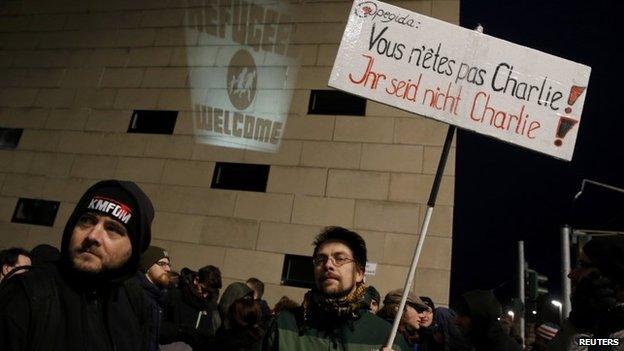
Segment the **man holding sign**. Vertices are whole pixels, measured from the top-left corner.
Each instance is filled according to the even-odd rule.
[[[380,349],[385,342],[390,331],[390,325],[382,319],[369,312],[364,299],[367,287],[363,282],[367,253],[365,241],[359,234],[341,227],[328,227],[319,234],[314,242],[315,248],[313,253],[314,275],[316,286],[305,295],[302,306],[295,309],[282,311],[273,323],[265,338],[263,350],[281,350],[285,351],[304,350],[338,350],[367,351]],[[397,338],[392,350],[406,351],[410,349],[402,338]]]
[[[449,128],[423,220],[418,243],[413,255],[399,307],[386,347],[390,347],[398,329],[400,318],[407,300],[407,291],[411,289],[418,262],[435,204],[440,183],[456,127],[472,131],[565,160],[571,160],[578,131],[591,68],[583,65],[485,35],[481,30],[473,31],[375,0],[356,0],[353,4],[333,68],[328,85],[335,88],[449,124]]]

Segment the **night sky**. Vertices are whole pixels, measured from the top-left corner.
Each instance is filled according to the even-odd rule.
[[[624,207],[624,197],[605,191],[600,198],[587,196],[573,204],[573,198],[580,188],[582,179],[586,178],[624,188],[624,154],[623,150],[624,117],[621,107],[624,102],[621,87],[624,83],[621,27],[624,20],[615,2],[565,0],[529,1],[463,0],[460,9],[461,26],[474,29],[480,22],[487,34],[590,66],[592,70],[574,155],[571,163],[465,131],[459,131],[457,145],[456,183],[451,291],[451,302],[464,292],[477,288],[488,289],[497,288],[496,292],[503,301],[515,293],[516,285],[517,240],[525,240],[526,259],[531,267],[550,277],[550,291],[558,294],[560,290],[560,226],[565,223],[623,230],[621,217]]]

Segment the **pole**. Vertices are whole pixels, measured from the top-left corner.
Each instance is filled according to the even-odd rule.
[[[519,321],[520,327],[520,334],[522,341],[522,345],[524,349],[525,337],[525,312],[524,314],[525,306],[525,270],[524,241],[518,241],[518,293],[522,308]]]
[[[562,320],[568,317],[571,309],[571,302],[570,298],[571,294],[571,282],[567,275],[570,273],[571,268],[570,249],[570,228],[567,224],[561,227],[561,251],[562,263],[561,272],[562,294]]]
[[[428,229],[429,223],[432,215],[443,174],[452,141],[455,133],[456,127],[450,125],[448,129],[445,141],[432,187],[425,215],[421,229],[418,243],[413,255],[408,275],[407,275],[399,308],[395,317],[390,335],[387,342],[386,347],[391,348],[394,342],[402,315],[406,304],[407,296],[412,285],[419,258]]]

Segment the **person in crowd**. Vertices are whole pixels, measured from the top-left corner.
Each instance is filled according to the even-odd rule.
[[[0,264],[1,268],[0,273],[0,283],[14,275],[24,273],[32,264],[31,258],[31,254],[26,250],[22,248],[11,248],[0,251]]]
[[[218,308],[219,313],[222,319],[225,319],[226,315],[231,304],[238,299],[247,299],[254,300],[254,291],[246,284],[239,282],[234,282],[227,286],[219,301]]]
[[[261,306],[258,300],[253,299],[249,294],[237,299],[228,307],[223,324],[217,333],[215,342],[210,348],[210,350],[219,351],[252,351],[259,350],[264,333]]]
[[[136,351],[147,350],[150,326],[145,308],[145,293],[132,277],[136,273],[141,255],[149,246],[151,238],[151,227],[154,211],[150,200],[134,182],[108,180],[97,183],[88,189],[80,199],[69,218],[62,235],[60,260],[56,263],[34,268],[10,281],[3,291],[0,300],[0,349],[4,351],[47,350],[55,351],[96,350]]]
[[[170,281],[168,273],[171,267],[168,252],[162,248],[157,246],[149,246],[145,253],[141,257],[139,266],[139,270],[136,275],[137,280],[144,290],[147,298],[146,301],[153,327],[150,332],[150,342],[148,350],[153,351],[159,350],[159,336],[161,332],[161,321],[163,314],[164,301],[166,290],[169,285]]]
[[[60,258],[60,251],[55,247],[48,244],[39,244],[30,251],[33,265],[50,264],[57,262]]]
[[[276,316],[283,310],[289,310],[294,309],[300,306],[301,305],[297,302],[291,299],[287,296],[282,296],[278,302],[275,305],[272,312],[274,316]]]
[[[439,351],[444,350],[443,343],[444,345],[443,335],[437,327],[434,321],[435,305],[432,299],[426,296],[420,296],[421,301],[428,307],[422,311],[420,321],[420,327],[417,332],[418,336],[419,346],[418,351]]]
[[[420,321],[422,317],[422,313],[428,309],[421,299],[411,290],[408,294],[405,307],[401,319],[398,330],[410,346],[412,350],[418,350],[419,338],[418,331],[420,328]],[[377,315],[392,325],[399,309],[400,302],[403,294],[403,289],[397,289],[390,292],[384,297],[383,306],[379,311]]]
[[[262,299],[264,294],[264,290],[265,286],[263,282],[253,276],[246,281],[247,286],[254,291],[254,299],[259,302],[262,312],[262,317],[263,321],[267,321],[271,317],[272,313],[266,301]]]
[[[376,314],[379,309],[380,303],[380,294],[375,287],[371,286],[368,286],[366,293],[364,298],[366,303],[369,307],[370,312],[374,314]]]
[[[169,281],[170,279],[169,289],[174,289],[178,288],[180,280],[180,273],[176,271],[171,270],[168,274],[169,274]]]
[[[463,294],[457,305],[455,322],[464,335],[468,338],[473,346],[475,351],[520,351],[522,348],[509,334],[504,331],[498,319],[502,312],[501,306],[491,290],[476,290]]]
[[[582,247],[576,266],[568,276],[572,285],[571,308],[570,316],[562,323],[562,327],[548,345],[548,351],[571,350],[624,350],[624,298],[624,236],[615,236],[594,237]],[[595,348],[577,344],[578,338],[620,338],[619,345],[608,345]]]
[[[500,324],[502,325],[504,332],[517,342],[521,346],[523,343],[523,339],[520,334],[519,325],[515,321],[515,316],[507,313],[503,313],[499,318]]]
[[[432,299],[426,296],[420,296],[421,300],[427,305],[428,309],[423,311],[420,324],[419,335],[421,346],[420,350],[424,351],[431,350],[458,351],[468,351],[472,350],[469,340],[463,336],[454,321],[456,317],[456,313],[451,309],[443,307],[436,307]]]
[[[177,288],[168,290],[167,296],[166,294],[163,322],[177,326],[179,332],[170,334],[160,334],[160,344],[168,344],[177,343],[172,347],[161,347],[161,349],[186,349],[178,343],[186,344],[188,349],[200,349],[213,338],[221,323],[221,319],[217,310],[216,297],[221,286],[221,275],[219,269],[213,266],[209,269],[205,269],[202,275],[187,268],[183,268],[180,274],[179,284]],[[205,273],[209,271],[213,274]]]
[[[263,342],[262,350],[296,351],[301,350],[346,350],[359,351],[379,350],[387,342],[391,326],[380,318],[368,312],[364,297],[367,287],[363,282],[367,253],[365,241],[359,234],[341,227],[327,227],[315,238],[313,256],[315,287],[306,293],[301,307],[291,310],[283,310],[272,323]],[[398,336],[392,348],[397,351],[407,351],[408,347],[402,337]]]
[[[421,301],[427,306],[427,309],[422,313],[421,320],[421,326],[426,328],[431,326],[434,325],[434,316],[436,307],[433,301],[430,297],[426,296],[420,296]]]
[[[199,283],[204,295],[209,296],[212,302],[216,305],[218,302],[220,291],[222,287],[222,281],[220,269],[216,267],[211,265],[207,265],[199,269],[198,273]]]

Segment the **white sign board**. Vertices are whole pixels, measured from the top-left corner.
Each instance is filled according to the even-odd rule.
[[[376,274],[377,263],[369,262],[366,263],[365,271],[365,275],[368,276],[375,276]]]
[[[335,88],[505,141],[567,160],[572,158],[591,69],[590,67],[518,45],[381,2],[356,0],[353,5],[328,84]]]

